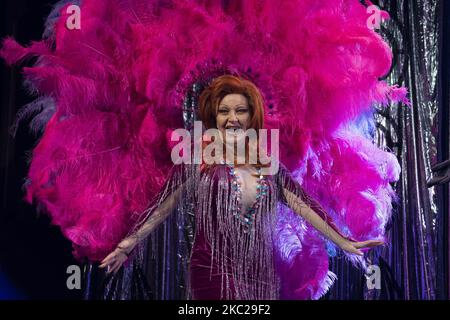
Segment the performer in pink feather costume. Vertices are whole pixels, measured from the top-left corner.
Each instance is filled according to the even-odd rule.
[[[359,254],[359,246],[374,245],[369,239],[381,239],[391,212],[391,201],[396,197],[389,183],[398,180],[399,164],[392,154],[376,147],[367,132],[376,103],[383,104],[393,101],[408,103],[405,90],[378,80],[389,71],[393,54],[380,36],[367,27],[368,12],[358,0],[216,1],[195,1],[85,0],[80,3],[80,29],[67,28],[72,2],[62,1],[48,18],[44,39],[23,48],[11,39],[4,40],[0,55],[9,63],[18,63],[33,55],[39,57],[33,66],[24,68],[24,74],[31,91],[39,95],[38,99],[20,112],[18,117],[39,112],[32,122],[33,128],[43,130],[42,136],[33,152],[28,178],[26,199],[44,208],[73,244],[75,257],[101,262],[112,252],[114,261],[124,262],[123,250],[115,248],[126,236],[137,232],[152,216],[155,204],[161,204],[173,188],[173,183],[186,182],[175,168],[168,180],[167,174],[171,167],[171,132],[185,125],[186,95],[199,83],[207,87],[218,77],[229,73],[252,82],[261,90],[265,128],[280,130],[280,158],[284,165],[280,169],[278,186],[287,186],[328,225],[335,226],[339,246]],[[275,216],[272,248],[275,274],[263,273],[272,279],[267,289],[248,290],[248,279],[236,286],[230,281],[215,281],[210,298],[250,298],[317,299],[327,291],[335,276],[328,269],[328,256],[322,237],[298,213],[281,207]],[[186,289],[186,297],[208,298],[208,292],[197,294]],[[349,254],[348,258],[364,267],[363,257]],[[283,200],[282,193],[278,193],[277,200]]]

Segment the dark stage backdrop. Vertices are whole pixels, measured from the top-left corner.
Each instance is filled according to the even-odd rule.
[[[425,182],[430,179],[432,164],[449,158],[449,130],[450,22],[450,0],[381,0],[372,2],[390,13],[391,20],[383,23],[380,32],[394,50],[394,61],[390,74],[385,78],[389,82],[407,86],[410,91],[411,108],[395,104],[387,108],[380,108],[376,118],[378,128],[373,140],[379,145],[390,149],[397,155],[402,167],[401,180],[394,186],[400,199],[394,206],[393,218],[388,227],[389,246],[375,250],[370,253],[371,264],[379,267],[381,279],[380,289],[368,289],[364,274],[339,257],[331,259],[331,268],[338,276],[338,281],[324,299],[447,299],[449,287],[448,268],[449,192],[448,183],[428,189]],[[8,68],[1,60],[0,65],[1,94],[0,151],[0,298],[31,299],[81,299],[81,290],[67,290],[67,266],[78,263],[71,257],[71,245],[62,235],[57,227],[52,227],[46,215],[37,213],[37,208],[27,205],[23,200],[22,185],[27,173],[29,154],[39,137],[28,132],[26,122],[18,127],[15,140],[9,133],[16,114],[20,107],[33,100],[25,91],[17,68]],[[0,37],[11,35],[24,45],[41,38],[45,19],[56,1],[2,0],[0,6]]]
[[[36,208],[29,205],[23,200],[24,193],[22,187],[28,168],[28,160],[30,152],[37,142],[38,136],[29,133],[27,123],[23,123],[18,129],[15,139],[9,134],[9,130],[20,107],[35,99],[27,94],[18,68],[8,68],[2,59],[0,65],[0,101],[1,105],[0,128],[0,191],[0,299],[76,299],[82,296],[80,290],[68,290],[66,284],[68,266],[76,263],[71,254],[71,243],[62,236],[59,228],[50,225],[50,221],[45,214],[38,214]],[[16,0],[1,0],[0,5],[0,22],[1,32],[0,37],[13,36],[22,44],[27,44],[31,41],[41,39],[45,20],[56,1]]]

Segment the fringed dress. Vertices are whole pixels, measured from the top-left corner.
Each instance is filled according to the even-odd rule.
[[[274,234],[280,205],[292,206],[285,198],[285,190],[292,192],[298,199],[300,203],[305,204],[316,212],[335,230],[339,231],[326,213],[316,201],[305,193],[297,181],[293,179],[288,170],[282,164],[275,175],[261,175],[255,167],[235,167],[223,164],[210,166],[202,168],[197,165],[176,165],[168,176],[165,186],[142,217],[140,222],[130,234],[139,237],[141,244],[137,254],[131,263],[126,266],[115,286],[107,287],[113,298],[126,298],[131,295],[163,299],[191,299],[214,300],[225,299],[248,300],[271,300],[280,298],[280,279],[274,259]],[[146,287],[135,284],[143,277],[150,284],[151,294],[132,293],[128,290],[122,290],[128,282],[139,288]],[[145,275],[136,280],[136,271]]]

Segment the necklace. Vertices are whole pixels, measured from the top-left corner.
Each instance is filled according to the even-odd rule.
[[[234,216],[240,221],[244,228],[243,231],[245,233],[249,233],[252,229],[255,218],[256,213],[261,203],[262,199],[266,197],[268,188],[267,181],[261,173],[261,168],[257,168],[257,173],[258,177],[256,189],[257,189],[257,194],[253,204],[244,211],[242,207],[242,186],[238,176],[237,175],[233,164],[227,164],[229,174],[231,178],[231,183],[234,194],[236,201],[237,206],[234,211]]]

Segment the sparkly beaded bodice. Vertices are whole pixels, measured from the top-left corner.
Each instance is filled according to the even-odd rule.
[[[235,217],[240,220],[245,227],[244,232],[248,232],[251,231],[252,225],[255,219],[255,215],[261,203],[261,201],[267,194],[267,188],[268,190],[267,182],[263,175],[261,175],[261,169],[250,166],[240,167],[228,166],[228,170],[231,178],[231,182],[238,207],[235,211]]]

